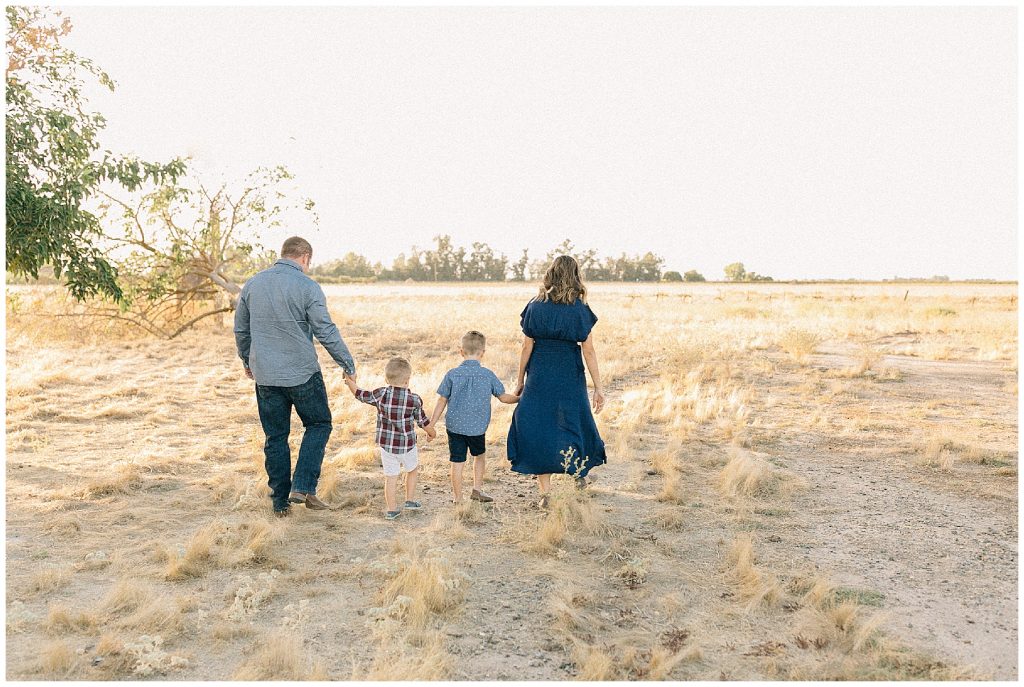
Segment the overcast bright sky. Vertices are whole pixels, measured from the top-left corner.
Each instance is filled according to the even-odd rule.
[[[97,90],[90,103],[109,118],[105,146],[157,160],[190,153],[202,175],[238,177],[258,165],[286,164],[318,206],[321,228],[293,227],[313,241],[317,263],[351,250],[382,260],[446,232],[460,245],[482,240],[513,257],[524,246],[537,258],[566,237],[606,254],[651,250],[665,257],[667,269],[697,269],[713,279],[733,260],[775,278],[930,276],[1016,278],[1016,14],[1013,8],[514,8],[67,8],[75,27],[67,44],[104,67],[119,84],[114,95]],[[264,237],[275,249],[283,236]]]

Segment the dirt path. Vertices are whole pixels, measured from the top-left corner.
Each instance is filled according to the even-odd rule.
[[[884,593],[883,605],[897,634],[936,653],[981,668],[1002,681],[1017,678],[1017,585],[1018,573],[1016,477],[993,479],[991,473],[975,465],[956,465],[952,474],[915,464],[915,450],[904,437],[879,435],[860,438],[803,433],[786,437],[788,466],[810,480],[811,488],[799,498],[801,529],[799,547],[816,565],[833,570],[843,583]],[[993,430],[989,434],[990,444],[1004,446],[1016,436],[1016,419],[1003,387],[1013,374],[1000,364],[921,360],[887,355],[881,364],[895,366],[903,372],[905,383],[884,392],[890,412],[898,401],[915,405],[951,397]],[[837,355],[815,356],[814,364],[822,369],[839,369],[855,364],[855,359]]]

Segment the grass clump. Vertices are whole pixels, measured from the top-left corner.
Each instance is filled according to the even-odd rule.
[[[746,611],[750,612],[761,606],[774,606],[781,600],[784,594],[778,579],[773,575],[764,571],[756,564],[751,537],[745,532],[736,537],[729,553],[730,568],[729,573],[732,582],[739,596],[746,601]]]
[[[232,680],[251,681],[281,681],[322,680],[327,679],[321,664],[310,662],[300,638],[291,634],[270,636],[258,643],[260,648],[250,657],[245,660],[232,676]]]
[[[816,333],[800,329],[793,328],[787,330],[779,337],[778,344],[794,361],[804,364],[815,351],[822,341],[822,337]]]
[[[404,607],[400,614],[412,627],[423,627],[432,614],[447,614],[461,603],[464,595],[465,576],[458,572],[444,559],[438,556],[424,556],[414,552],[398,563],[398,571],[383,587],[378,594],[378,601],[386,608],[398,603]]]

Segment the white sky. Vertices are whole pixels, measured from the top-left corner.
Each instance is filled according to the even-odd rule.
[[[457,244],[484,241],[513,258],[525,246],[538,258],[565,237],[604,254],[652,250],[666,257],[666,269],[697,269],[713,279],[733,260],[775,278],[930,276],[1016,278],[1016,24],[1014,8],[463,8],[67,8],[75,26],[67,44],[104,67],[120,85],[113,95],[96,90],[90,103],[109,118],[104,145],[155,160],[191,153],[203,174],[239,177],[258,165],[286,164],[318,206],[321,228],[293,227],[312,240],[317,262],[354,250],[377,261],[429,243],[433,234],[450,233]],[[275,248],[284,234],[264,237]]]

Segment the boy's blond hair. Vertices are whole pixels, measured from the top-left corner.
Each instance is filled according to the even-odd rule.
[[[408,383],[411,377],[412,368],[408,360],[400,357],[390,358],[385,367],[385,379],[389,384],[400,383]]]
[[[486,346],[486,338],[480,331],[472,330],[463,335],[461,342],[461,346],[464,352],[469,355],[475,355],[484,351]]]

